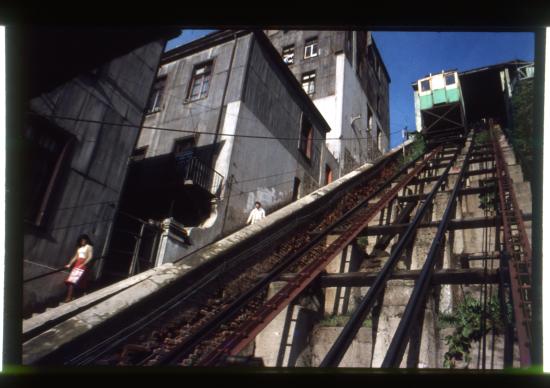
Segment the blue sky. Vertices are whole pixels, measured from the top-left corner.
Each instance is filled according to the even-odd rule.
[[[442,70],[456,69],[462,71],[516,59],[534,61],[534,33],[454,32],[385,32],[373,32],[374,39],[380,51],[391,78],[390,91],[390,118],[391,148],[402,142],[401,131],[406,125],[410,131],[415,129],[413,92],[411,83],[430,73],[436,73]],[[168,42],[167,50],[199,38],[216,30],[183,30],[180,36]]]
[[[413,92],[411,83],[423,77],[429,73],[436,73],[442,70],[456,69],[462,71],[517,59],[529,61],[534,61],[534,33],[504,33],[470,32],[373,32],[374,39],[378,47],[391,78],[390,91],[390,120],[391,146],[394,147],[402,142],[400,131],[406,126],[411,130],[415,129]]]
[[[182,30],[182,33],[177,37],[167,42],[166,51],[182,45],[191,41],[201,38],[201,37],[217,30],[200,29],[198,30]]]

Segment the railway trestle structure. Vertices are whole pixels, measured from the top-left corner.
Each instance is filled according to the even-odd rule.
[[[507,162],[509,150],[503,150],[505,141],[499,129],[493,127],[489,141],[470,130],[465,136],[436,144],[411,160],[403,160],[400,149],[392,151],[373,165],[363,167],[284,208],[259,223],[246,228],[175,263],[156,268],[24,322],[23,363],[39,365],[141,365],[221,366],[237,364],[274,366],[295,365],[308,344],[312,328],[323,317],[347,313],[348,318],[324,352],[308,362],[310,366],[335,367],[349,364],[349,352],[367,321],[372,321],[371,357],[362,367],[441,367],[442,352],[428,353],[441,345],[436,320],[441,311],[452,312],[469,291],[480,298],[482,335],[478,339],[478,369],[494,368],[496,335],[503,338],[502,366],[529,366],[532,335],[531,249],[528,224],[532,215],[522,210]],[[305,325],[294,309],[305,296],[315,301],[316,316]],[[504,331],[500,336],[487,312],[491,299],[498,296]],[[453,365],[465,362],[460,355],[445,353]],[[492,327],[492,353],[487,355],[487,338]],[[294,356],[285,355],[287,346],[295,346]],[[269,339],[274,324],[279,340]],[[274,362],[259,357],[272,353]],[[477,250],[468,249],[468,240]]]

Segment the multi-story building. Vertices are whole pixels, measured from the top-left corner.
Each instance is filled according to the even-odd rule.
[[[115,229],[118,252],[134,252],[134,254],[113,254],[105,268],[112,276],[127,276],[140,270],[180,258],[244,226],[255,201],[260,201],[268,214],[339,177],[337,163],[324,142],[330,127],[263,32],[220,31],[165,53],[157,77],[142,130],[137,145],[121,205],[120,217]],[[130,229],[130,216],[134,221],[135,234],[139,235],[140,249],[130,240],[123,244],[123,234]]]
[[[23,288],[23,312],[27,314],[54,299],[59,300],[65,291],[64,280],[68,273],[60,270],[75,253],[76,239],[82,233],[88,234],[94,245],[95,264],[93,269],[96,273],[108,244],[111,227],[127,171],[128,160],[134,150],[151,88],[154,81],[166,40],[178,35],[177,29],[128,31],[119,29],[74,30],[33,27],[24,31],[27,41],[25,48],[27,90],[29,98],[22,134],[18,134],[24,157],[24,194],[21,200],[24,205]]]
[[[331,131],[327,134],[327,146],[338,162],[340,174],[344,174],[367,162],[371,162],[389,149],[390,140],[389,125],[389,88],[390,78],[370,31],[325,31],[303,30],[267,30],[267,35],[289,68],[331,127]]]

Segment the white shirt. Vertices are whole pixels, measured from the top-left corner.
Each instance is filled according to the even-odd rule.
[[[78,258],[82,259],[86,259],[90,258],[93,254],[93,248],[92,246],[87,244],[87,245],[79,247],[77,250]]]
[[[265,212],[263,208],[254,208],[251,212],[248,218],[247,223],[249,223],[253,224],[264,218],[265,218]]]

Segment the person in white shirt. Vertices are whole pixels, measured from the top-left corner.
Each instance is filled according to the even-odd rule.
[[[65,281],[68,287],[67,297],[66,297],[65,302],[70,302],[73,298],[73,294],[75,286],[82,290],[85,290],[87,284],[88,270],[87,266],[91,261],[93,257],[93,247],[90,238],[85,234],[79,236],[77,243],[77,248],[75,253],[65,268],[69,268],[73,267],[68,277]]]
[[[261,203],[259,202],[255,202],[255,208],[251,211],[247,221],[247,224],[253,224],[259,221],[264,218],[265,218],[265,212],[263,208],[261,207]]]

